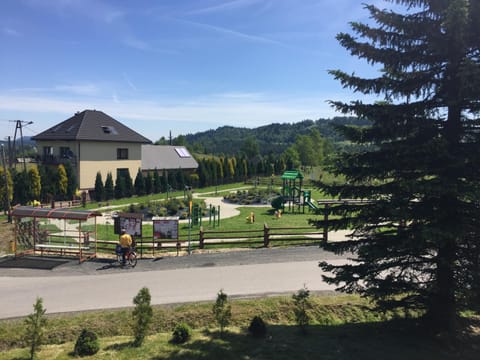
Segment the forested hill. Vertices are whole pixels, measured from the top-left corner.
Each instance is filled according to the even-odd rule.
[[[256,139],[261,155],[274,154],[280,154],[287,148],[294,143],[297,136],[310,134],[311,130],[316,129],[320,132],[321,136],[332,142],[337,142],[343,140],[334,129],[333,124],[367,125],[366,121],[362,121],[355,117],[336,117],[331,119],[307,120],[296,123],[272,124],[251,129],[238,127],[224,126],[216,129],[183,136],[186,144],[196,152],[205,154],[228,155],[234,155],[239,153],[245,145],[246,140],[250,138]]]

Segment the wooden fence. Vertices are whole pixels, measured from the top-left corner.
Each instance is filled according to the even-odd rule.
[[[323,234],[323,230],[317,231],[312,226],[304,227],[270,227],[265,223],[263,229],[255,230],[227,231],[204,231],[201,226],[199,231],[191,234],[189,240],[187,236],[183,236],[178,239],[144,239],[140,238],[136,240],[136,245],[137,253],[140,257],[147,256],[154,256],[166,251],[187,251],[221,248],[249,248],[270,247],[288,245],[305,245],[318,243],[324,239]],[[117,241],[97,240],[97,251],[101,253],[114,253]]]

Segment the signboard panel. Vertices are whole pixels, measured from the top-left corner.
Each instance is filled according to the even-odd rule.
[[[162,239],[178,239],[178,231],[179,217],[163,217],[161,218],[153,218],[153,236],[155,240]]]

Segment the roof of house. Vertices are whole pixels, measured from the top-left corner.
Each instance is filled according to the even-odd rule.
[[[85,110],[81,112],[78,112],[70,118],[32,137],[33,140],[72,140],[95,141],[128,142],[132,143],[151,143],[151,141],[103,112],[96,110]]]
[[[142,145],[141,150],[141,166],[142,170],[167,169],[195,169],[199,166],[196,161],[184,146],[154,145]]]

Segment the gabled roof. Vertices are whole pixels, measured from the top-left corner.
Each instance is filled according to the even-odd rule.
[[[42,140],[46,141],[55,140],[69,140],[92,141],[102,141],[140,143],[151,143],[151,141],[143,136],[132,130],[118,121],[101,111],[93,110],[85,110],[81,112],[78,112],[70,118],[32,137],[33,140]]]
[[[141,169],[145,170],[180,169],[196,169],[199,165],[184,146],[154,145],[142,145],[141,150]]]

